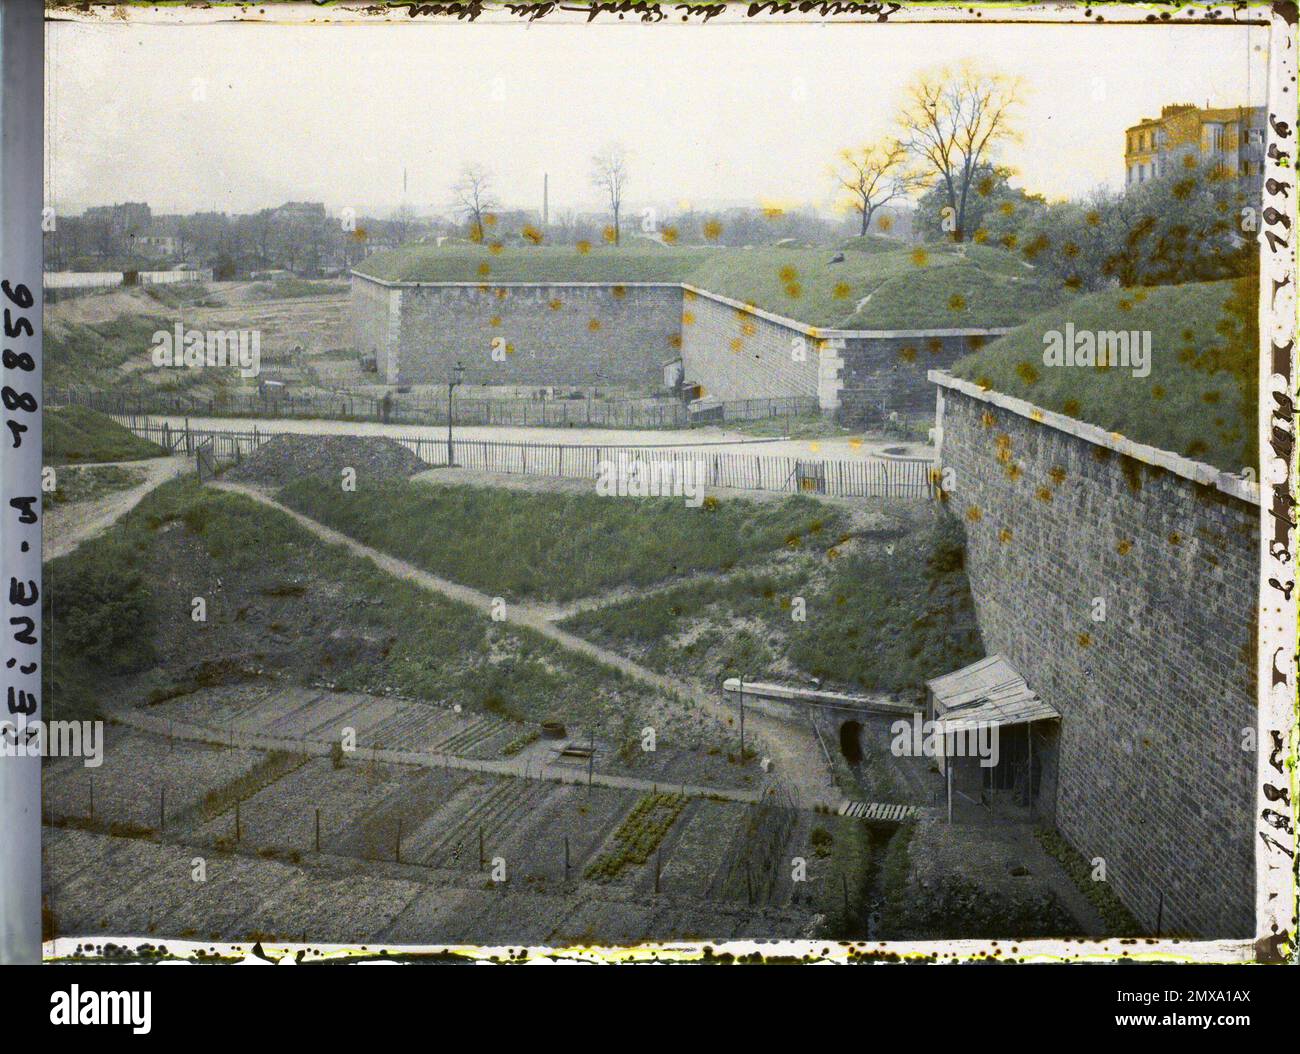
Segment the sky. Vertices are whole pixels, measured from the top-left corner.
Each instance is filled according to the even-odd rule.
[[[726,204],[809,205],[828,212],[836,202],[828,168],[840,150],[893,133],[902,86],[919,71],[966,59],[1024,81],[1027,92],[1016,123],[1021,134],[1001,155],[1025,188],[1057,199],[1123,183],[1124,128],[1176,101],[1221,106],[1265,102],[1267,30],[1240,26],[748,24],[559,24],[147,25],[47,23],[47,202],[64,214],[115,201],[147,201],[156,212],[250,211],[292,200],[323,201],[329,209],[383,214],[404,204],[420,212],[448,210],[459,171],[469,161],[489,167],[505,207],[540,208],[543,173],[549,173],[551,209],[597,210],[602,202],[590,179],[591,156],[607,142],[620,141],[631,153],[628,206],[711,208]]]

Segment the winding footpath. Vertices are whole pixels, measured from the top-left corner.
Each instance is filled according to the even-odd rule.
[[[779,778],[802,808],[839,803],[843,796],[836,787],[811,728],[800,728],[752,709],[746,712],[746,729],[763,741]],[[524,603],[506,604],[505,621],[532,630],[572,652],[583,654],[663,693],[692,700],[700,708],[722,722],[735,719],[735,710],[722,704],[715,694],[679,679],[655,672],[613,651],[563,630],[552,621],[553,609]],[[237,493],[279,511],[322,540],[347,547],[352,553],[370,560],[381,570],[461,603],[492,617],[493,598],[479,591],[441,577],[360,542],[278,502],[262,490],[251,485],[222,481],[212,483],[215,488]]]

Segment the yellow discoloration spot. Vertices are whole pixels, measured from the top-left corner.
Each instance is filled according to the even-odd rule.
[[[490,213],[486,213],[483,218],[483,224],[487,227],[494,227],[498,221],[497,215]]]
[[[1125,540],[1120,540],[1116,546],[1116,552],[1122,556],[1127,555],[1132,549],[1132,542]]]
[[[612,294],[617,300],[625,297],[627,293],[626,287],[620,284],[614,286],[612,289]]]
[[[730,347],[733,352],[738,353],[743,350],[744,342],[739,336],[730,340]]]
[[[1090,647],[1092,640],[1089,634],[1085,632],[1079,633],[1077,638],[1079,646],[1084,647]]]
[[[901,348],[898,353],[900,358],[909,363],[914,362],[917,356],[917,351],[915,347],[909,345]]]
[[[695,321],[695,317],[692,311],[684,311],[682,315],[682,321],[683,325],[692,325]]]
[[[1011,542],[1013,536],[1011,530],[1007,528],[1002,528],[999,532],[998,538],[1000,543],[1007,544]]]
[[[557,299],[553,299],[549,302],[549,306],[551,310],[560,310],[563,305],[561,300]]]
[[[981,227],[976,229],[972,236],[973,242],[982,245],[988,242],[989,234],[987,229]]]
[[[503,251],[504,247],[502,243],[498,242],[494,242],[489,246],[489,250],[492,254],[497,255]]]
[[[978,522],[982,517],[982,511],[976,506],[970,506],[966,511],[966,517],[971,523]]]
[[[984,410],[981,415],[981,424],[986,429],[991,429],[995,423],[995,417],[990,411]]]
[[[694,302],[697,298],[697,294],[691,290],[683,290],[683,299],[687,302]]]
[[[783,283],[789,283],[795,281],[798,276],[797,270],[793,266],[785,265],[779,269],[778,276]]]
[[[1060,486],[1066,478],[1067,474],[1066,470],[1060,466],[1054,466],[1049,471],[1049,476],[1055,485]]]
[[[490,265],[486,262],[479,264],[477,272],[480,277],[486,277],[490,275],[491,271]]]
[[[587,328],[592,332],[600,331],[601,325],[599,320],[593,318],[588,323]]]
[[[949,309],[953,311],[960,311],[965,309],[966,305],[966,299],[960,294],[954,294],[949,298],[948,305]]]
[[[821,444],[815,441],[809,443],[809,450],[814,453],[819,452],[821,448]]]
[[[500,316],[493,316],[490,320],[490,326],[495,328],[500,326],[502,321]]]
[[[747,321],[741,324],[741,328],[742,334],[747,337],[753,337],[757,332],[757,326],[752,322]]]
[[[682,345],[682,339],[680,334],[671,334],[669,337],[669,343],[672,348],[676,349],[680,349]]]
[[[721,236],[723,229],[722,223],[715,219],[710,219],[703,224],[702,233],[706,239],[712,241],[717,240]]]
[[[857,437],[853,437],[848,440],[850,448],[855,450],[860,449],[863,445],[863,440]]]
[[[1171,532],[1168,536],[1168,541],[1170,545],[1175,546],[1181,545],[1182,539],[1181,535],[1177,532]]]
[[[797,299],[801,297],[802,293],[802,288],[800,283],[796,282],[790,282],[785,287],[785,292],[787,296],[793,299]]]
[[[592,247],[590,242],[584,239],[577,242],[575,247],[580,254],[586,254],[590,253]]]
[[[494,290],[494,294],[498,300],[504,300],[508,294],[508,289],[501,287],[499,287]]]
[[[1049,503],[1053,500],[1053,495],[1051,490],[1048,487],[1044,486],[1037,489],[1035,497],[1042,502]]]
[[[531,244],[536,245],[542,244],[543,236],[542,231],[530,224],[526,224],[521,231],[522,237]]]
[[[607,244],[611,244],[615,243],[618,237],[618,231],[611,225],[607,225],[602,232],[602,237]]]
[[[1036,408],[1030,412],[1031,419],[1041,423],[1044,419],[1044,415],[1042,411]]]
[[[1015,481],[1019,480],[1023,474],[1020,466],[1014,462],[1005,467],[1005,473],[1010,480]]]
[[[834,287],[832,295],[837,299],[844,299],[848,298],[851,292],[851,287],[846,282],[839,282]]]
[[[929,254],[924,248],[918,247],[913,250],[911,254],[911,262],[918,267],[926,267],[929,263]]]

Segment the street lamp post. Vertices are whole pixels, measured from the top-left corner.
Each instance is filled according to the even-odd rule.
[[[453,422],[454,418],[453,405],[454,388],[463,382],[464,368],[463,364],[458,360],[452,370],[452,375],[448,382],[448,416],[447,445],[448,467],[456,467],[454,456],[453,437]]]

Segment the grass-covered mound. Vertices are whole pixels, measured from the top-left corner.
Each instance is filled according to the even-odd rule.
[[[1059,299],[1062,294],[1009,252],[985,246],[944,244],[910,249],[895,242],[858,249],[810,248],[620,247],[555,247],[409,246],[368,258],[357,270],[386,280],[483,282],[505,281],[682,282],[816,327],[865,329],[982,327],[1014,324]]]
[[[567,600],[618,586],[644,586],[694,571],[726,571],[788,546],[831,546],[840,515],[811,499],[797,495],[780,502],[712,501],[699,508],[686,507],[682,498],[601,497],[593,493],[531,493],[508,489],[389,480],[342,493],[336,480],[301,479],[282,490],[281,499],[297,510],[369,545],[409,561],[429,571],[495,595]]]
[[[661,246],[592,246],[584,248],[553,246],[507,247],[494,248],[490,245],[453,244],[444,246],[410,245],[369,257],[355,268],[359,271],[389,281],[635,282],[675,282],[684,280],[703,259],[724,250],[678,247],[669,251]]]
[[[865,235],[855,236],[846,240],[840,244],[839,249],[871,253],[895,251],[906,244],[899,239],[878,234],[870,233]]]
[[[44,462],[52,465],[135,460],[163,456],[167,453],[159,446],[135,435],[105,415],[85,407],[72,405],[45,411],[43,421]]]
[[[47,320],[43,335],[45,384],[56,386],[111,384],[119,380],[119,368],[130,359],[138,357],[151,348],[155,331],[172,329],[173,322],[161,315],[143,314],[125,314],[108,321],[85,323]]]
[[[893,277],[882,283],[856,313],[843,322],[843,329],[915,329],[917,319],[925,319],[926,328],[1004,327],[1021,323],[1029,313],[1059,304],[1068,293],[1055,283],[1029,270],[1013,272],[998,266],[1002,261],[988,262],[973,260],[950,266],[927,267]]]
[[[628,655],[653,668],[689,676],[705,669],[722,676],[822,678],[829,686],[923,696],[925,680],[978,659],[983,653],[965,572],[962,532],[955,520],[942,517],[908,531],[887,546],[878,542],[827,562],[820,560],[695,582],[578,613],[562,623],[570,631]],[[804,601],[806,621],[792,619],[792,603],[796,595]]]
[[[1236,472],[1257,463],[1256,409],[1258,385],[1257,279],[1245,278],[1215,282],[1104,291],[1039,314],[1006,336],[954,364],[954,375],[1123,435],[1131,439]],[[1044,365],[1044,334],[1050,331],[1064,333],[1067,322],[1077,331],[1151,331],[1150,374],[1137,378],[1131,369]]]
[[[192,476],[162,484],[106,533],[47,565],[47,580],[58,585],[45,591],[47,700],[62,715],[93,713],[102,699],[115,697],[147,703],[208,686],[253,681],[312,684],[325,677],[342,689],[460,704],[513,719],[549,720],[621,734],[624,724],[661,723],[648,711],[665,703],[655,692],[581,655],[570,653],[528,630],[487,620],[480,613],[388,574],[369,561],[316,538],[283,513],[240,495],[204,488]],[[207,622],[192,622],[188,613],[194,595],[208,597]]]

